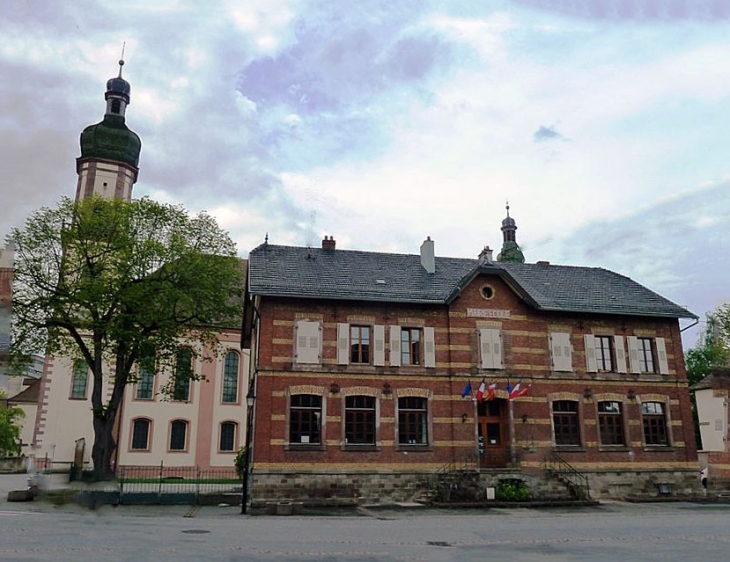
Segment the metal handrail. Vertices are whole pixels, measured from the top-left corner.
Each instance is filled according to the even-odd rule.
[[[436,472],[439,474],[443,474],[460,470],[468,470],[477,469],[479,465],[478,462],[478,455],[474,452],[465,454],[459,460],[455,459],[441,466]]]
[[[577,470],[555,451],[551,451],[542,462],[544,471],[549,471],[563,478],[583,500],[590,498],[590,490],[588,477]]]

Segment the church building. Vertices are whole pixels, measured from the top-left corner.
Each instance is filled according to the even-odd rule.
[[[177,362],[186,362],[200,380],[190,381],[185,393],[170,397],[160,392],[174,373],[159,371],[153,361],[137,367],[137,382],[127,386],[118,416],[115,438],[117,442],[116,467],[224,467],[233,470],[235,454],[242,445],[246,419],[245,404],[241,390],[248,367],[248,352],[240,347],[241,327],[238,322],[220,331],[219,338],[225,349],[219,356],[207,349],[211,361],[179,356]],[[45,359],[34,436],[34,454],[37,466],[65,470],[75,462],[88,467],[94,436],[92,422],[90,388],[91,378],[86,362],[74,361],[67,357],[48,355]],[[130,84],[122,76],[123,61],[119,61],[119,75],[107,81],[105,114],[102,121],[84,129],[80,137],[81,154],[76,163],[77,178],[76,201],[95,195],[131,201],[133,187],[137,180],[141,140],[126,124],[126,110],[130,103]]]

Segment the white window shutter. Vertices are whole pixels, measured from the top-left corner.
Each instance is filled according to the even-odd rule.
[[[480,328],[478,334],[479,332],[480,360],[480,368],[487,369],[493,368],[494,363],[493,360],[492,353],[491,330],[487,328]]]
[[[499,329],[487,328],[479,328],[479,335],[480,354],[481,358],[480,362],[481,368],[488,369],[501,369],[503,365],[502,360],[502,349],[501,332]]]
[[[390,366],[401,366],[401,326],[390,326]]]
[[[374,340],[373,363],[376,366],[385,366],[385,331],[383,325],[375,325],[373,329],[374,335]]]
[[[550,335],[550,341],[553,369],[555,371],[572,372],[572,347],[570,343],[570,334],[561,332],[552,332]]]
[[[641,369],[639,361],[638,348],[638,338],[634,336],[628,336],[627,341],[629,353],[629,365],[631,373],[640,373]]]
[[[614,347],[616,358],[616,369],[618,373],[627,373],[626,355],[625,353],[624,340],[623,336],[614,336]]]
[[[595,342],[595,338],[592,334],[584,335],[585,348],[586,362],[586,368],[587,372],[597,372],[598,368],[597,367],[596,355]]]
[[[502,343],[501,330],[493,329],[492,332],[493,363],[493,368],[498,369],[503,369],[502,354],[502,350],[503,348]]]
[[[423,329],[424,339],[424,366],[428,368],[435,368],[436,364],[435,343],[435,329],[432,327],[426,327]]]
[[[659,370],[660,374],[669,374],[669,369],[667,357],[665,339],[658,336],[655,341],[657,351],[659,366]]]
[[[347,365],[349,362],[349,352],[350,348],[349,333],[350,326],[346,323],[337,323],[337,355],[338,365]]]
[[[297,322],[296,327],[296,351],[295,362],[299,363],[316,364],[320,362],[321,334],[320,331],[320,323],[310,321],[302,320]]]

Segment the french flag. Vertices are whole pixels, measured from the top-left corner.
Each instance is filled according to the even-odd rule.
[[[485,379],[483,379],[480,384],[477,391],[476,396],[477,401],[481,403],[483,401],[486,388]]]
[[[526,395],[530,390],[533,384],[531,383],[523,387],[521,380],[509,391],[509,400],[512,401],[519,397]]]

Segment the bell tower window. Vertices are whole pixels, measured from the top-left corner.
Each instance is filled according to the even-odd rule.
[[[111,112],[115,114],[119,114],[121,111],[121,100],[115,99],[113,99],[111,105]]]

